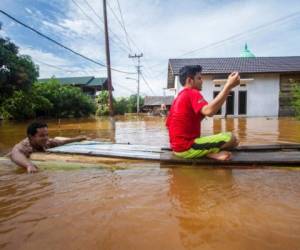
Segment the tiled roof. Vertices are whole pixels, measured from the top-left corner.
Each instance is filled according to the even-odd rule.
[[[180,68],[186,65],[201,65],[203,69],[202,74],[226,74],[235,71],[242,73],[285,73],[300,72],[300,56],[293,56],[289,57],[266,57],[244,58],[239,57],[227,58],[202,58],[180,59],[169,59],[168,86],[169,88],[174,86],[174,76],[178,75]]]
[[[144,106],[160,106],[162,104],[171,105],[173,101],[174,97],[172,96],[145,96],[144,101]]]

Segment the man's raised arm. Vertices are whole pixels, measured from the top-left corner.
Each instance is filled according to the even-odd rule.
[[[217,113],[218,111],[222,106],[230,92],[232,88],[233,88],[240,84],[240,77],[238,72],[234,72],[229,75],[226,83],[224,86],[224,87],[216,97],[207,105],[203,107],[201,111],[203,115],[207,116],[211,116],[210,117]]]

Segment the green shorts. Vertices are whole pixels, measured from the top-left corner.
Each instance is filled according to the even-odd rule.
[[[210,153],[217,153],[221,150],[220,149],[225,143],[230,141],[232,137],[232,133],[228,132],[224,132],[226,133],[221,133],[209,136],[200,137],[195,139],[194,143],[190,149],[186,151],[182,152],[174,152],[175,155],[179,157],[188,159],[195,158],[200,158]]]

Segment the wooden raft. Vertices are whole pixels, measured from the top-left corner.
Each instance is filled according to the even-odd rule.
[[[263,145],[247,145],[241,146],[232,151],[233,156],[231,160],[227,161],[219,161],[206,158],[194,159],[183,159],[175,156],[169,148],[165,147],[161,148],[161,147],[141,145],[121,144],[116,144],[104,142],[92,141],[86,141],[79,143],[74,143],[54,148],[48,150],[48,153],[73,155],[73,154],[97,157],[128,159],[158,161],[164,163],[181,164],[210,165],[273,165],[300,166],[300,144],[285,144]]]

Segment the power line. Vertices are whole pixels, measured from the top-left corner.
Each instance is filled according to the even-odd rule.
[[[132,53],[131,44],[130,46],[129,38],[124,22],[123,18],[122,21],[120,21],[116,14],[110,5],[109,3],[108,6],[110,10],[119,24],[123,30],[125,34],[127,44],[131,54]],[[118,3],[119,5],[119,2]],[[122,16],[121,17],[122,19]]]
[[[267,27],[276,23],[279,23],[288,19],[290,19],[299,15],[300,13],[300,11],[298,11],[293,13],[274,20],[258,26],[250,29],[246,31],[235,34],[228,37],[224,39],[211,43],[197,49],[192,50],[178,56],[176,57],[181,57],[189,54],[194,53],[200,50],[206,49],[211,47],[221,45],[226,42],[232,40],[233,40],[246,34],[255,32],[259,30]],[[162,65],[162,63],[158,63],[151,66],[149,67],[152,68]],[[162,74],[158,74],[157,76],[161,75]]]
[[[227,41],[232,40],[245,34],[254,32],[279,22],[285,21],[284,20],[292,18],[300,14],[300,11],[299,11],[283,17],[282,17],[266,23],[250,29],[244,32],[241,32],[233,35],[221,40],[193,50],[186,52],[183,54],[178,57],[180,57],[193,53],[194,53],[200,50],[208,48],[212,46],[219,45],[217,44],[223,43]]]
[[[74,71],[76,70],[73,70],[63,69],[58,66],[57,66],[43,62],[39,60],[36,59],[34,60],[41,64],[43,64],[49,67],[50,67],[66,72],[74,73],[77,72],[78,74],[78,70]],[[123,88],[132,94],[134,94],[136,93],[132,90],[126,87],[125,86],[115,82],[114,83],[115,86],[119,86]],[[91,74],[87,72],[86,72],[89,76]],[[86,71],[82,70],[80,70],[84,72]]]
[[[42,64],[49,67],[54,68],[61,71],[71,73],[78,73],[79,71],[78,69],[76,70],[65,69],[64,67],[69,67],[66,65],[55,65],[47,63],[44,62],[38,59],[34,59],[34,61],[36,61],[40,64]],[[88,75],[94,74],[95,73],[91,73],[89,72],[94,72],[92,71],[88,72],[88,71],[84,69],[81,69],[79,70],[87,74]],[[98,72],[100,71],[95,69],[93,70]]]
[[[129,50],[131,53],[131,49],[130,44],[126,45],[121,39],[122,38],[118,38],[120,37],[114,33],[110,28],[109,31],[109,32],[113,34],[120,42],[122,45],[122,46],[126,47],[125,51],[124,48],[121,49],[127,53]],[[88,7],[92,10],[96,17],[103,23],[104,23],[102,19],[96,12],[93,8],[88,2],[89,1],[85,0],[84,1]],[[112,9],[108,2],[107,3],[108,7],[109,7],[111,11]],[[114,12],[113,11],[114,17],[118,19]],[[128,51],[126,50],[127,48],[128,50]]]
[[[129,50],[129,49],[125,43],[120,39],[116,33],[114,33],[110,28],[109,31],[113,36],[114,37],[119,41],[121,45],[125,47],[120,47],[121,49],[127,53]],[[104,32],[102,27],[97,24],[92,18],[85,13],[85,12],[79,5],[75,0],[72,0],[73,3],[76,4],[76,5],[86,17],[92,21],[94,25],[101,28],[103,32]],[[88,2],[89,1],[85,0],[84,1],[87,5],[93,12],[100,21],[104,24],[103,20],[102,19],[96,12],[93,8]],[[117,43],[112,39],[114,43],[118,44]]]
[[[127,42],[131,50],[131,48],[129,40],[130,38],[126,29],[125,23],[123,15],[119,1],[120,0],[117,0],[118,9],[120,14],[122,25],[123,23],[124,31],[126,36]]]
[[[130,89],[123,85],[119,83],[114,82],[115,85],[118,86],[119,86],[131,93],[133,95],[135,95],[136,94],[134,90]],[[146,93],[141,93],[144,94]]]
[[[155,95],[155,94],[151,87],[150,86],[150,85],[146,80],[143,74],[144,73],[141,73],[142,79],[143,79],[145,83],[148,87],[153,95]]]
[[[108,4],[108,6],[110,9],[113,15],[121,27],[124,31],[126,38],[126,39],[128,46],[132,53],[130,42],[137,50],[141,52],[141,50],[137,44],[135,42],[130,36],[128,33],[126,28],[124,19],[121,7],[119,0],[117,0],[117,4],[119,13],[121,20],[120,20],[115,12],[112,7]],[[145,62],[147,67],[145,67],[145,69],[150,76],[151,74],[152,73],[148,70],[146,69],[150,66],[146,63],[148,62]]]
[[[0,9],[0,12],[4,15],[11,19],[17,23],[23,26],[32,31],[40,36],[41,36],[55,44],[63,48],[80,57],[86,60],[98,65],[102,67],[106,67],[106,65],[102,63],[96,61],[86,56],[82,55],[82,54],[71,49],[59,42],[53,39],[37,30],[18,20],[10,15],[4,11]],[[128,72],[112,68],[110,68],[114,71],[127,74],[136,74],[133,72]]]

